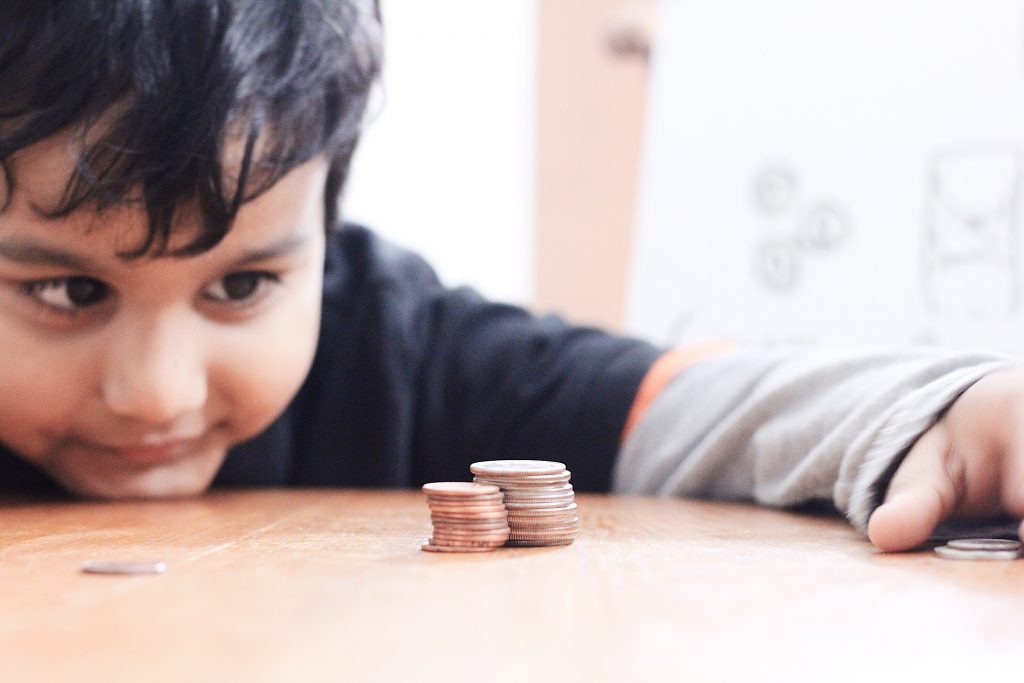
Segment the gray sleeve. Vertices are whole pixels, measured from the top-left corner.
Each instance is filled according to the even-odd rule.
[[[871,513],[880,502],[885,484],[905,452],[957,397],[981,377],[1013,362],[995,354],[918,349],[894,353],[855,351],[741,351],[701,361],[678,374],[655,399],[621,448],[613,477],[613,490],[625,493],[670,494],[753,501],[772,506],[789,506],[815,501],[829,501],[863,532]]]

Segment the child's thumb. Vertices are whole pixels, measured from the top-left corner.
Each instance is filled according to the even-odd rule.
[[[949,445],[945,425],[940,421],[918,439],[900,466],[889,487],[884,503],[874,511],[869,521],[868,532],[871,542],[882,551],[897,551],[911,549],[926,541],[938,525],[953,512],[958,504],[962,483],[953,480],[957,469],[948,467]]]

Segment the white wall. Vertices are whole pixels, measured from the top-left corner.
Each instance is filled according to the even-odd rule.
[[[383,0],[385,39],[384,87],[355,159],[343,210],[348,219],[359,221],[428,258],[448,285],[470,284],[494,299],[524,304],[531,299],[533,202],[534,2],[525,0],[434,0]]]
[[[648,130],[631,281],[630,330],[668,343],[719,335],[757,342],[830,341],[876,344],[914,342],[1024,350],[1024,0],[829,0],[663,0],[652,65]]]

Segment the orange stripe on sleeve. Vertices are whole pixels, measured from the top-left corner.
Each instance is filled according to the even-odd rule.
[[[720,355],[733,349],[734,344],[726,340],[717,339],[679,347],[666,352],[657,358],[642,380],[624,426],[620,442],[624,442],[646,412],[650,405],[666,386],[679,372],[695,363],[708,358]]]

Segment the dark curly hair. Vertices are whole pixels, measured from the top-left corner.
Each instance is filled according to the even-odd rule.
[[[166,253],[176,210],[183,203],[196,203],[203,217],[199,235],[171,256],[199,254],[218,244],[228,232],[240,205],[265,191],[291,169],[323,153],[330,161],[325,196],[325,226],[330,230],[337,221],[337,208],[372,85],[379,72],[381,57],[380,13],[373,0],[4,0],[0,5],[0,165],[9,195],[18,186],[8,159],[17,151],[61,131],[71,132],[79,157],[58,206],[36,208],[50,218],[68,215],[86,204],[98,210],[123,204],[145,206],[149,229],[143,244],[124,255],[128,258]],[[225,159],[228,141],[242,151],[241,159]]]

